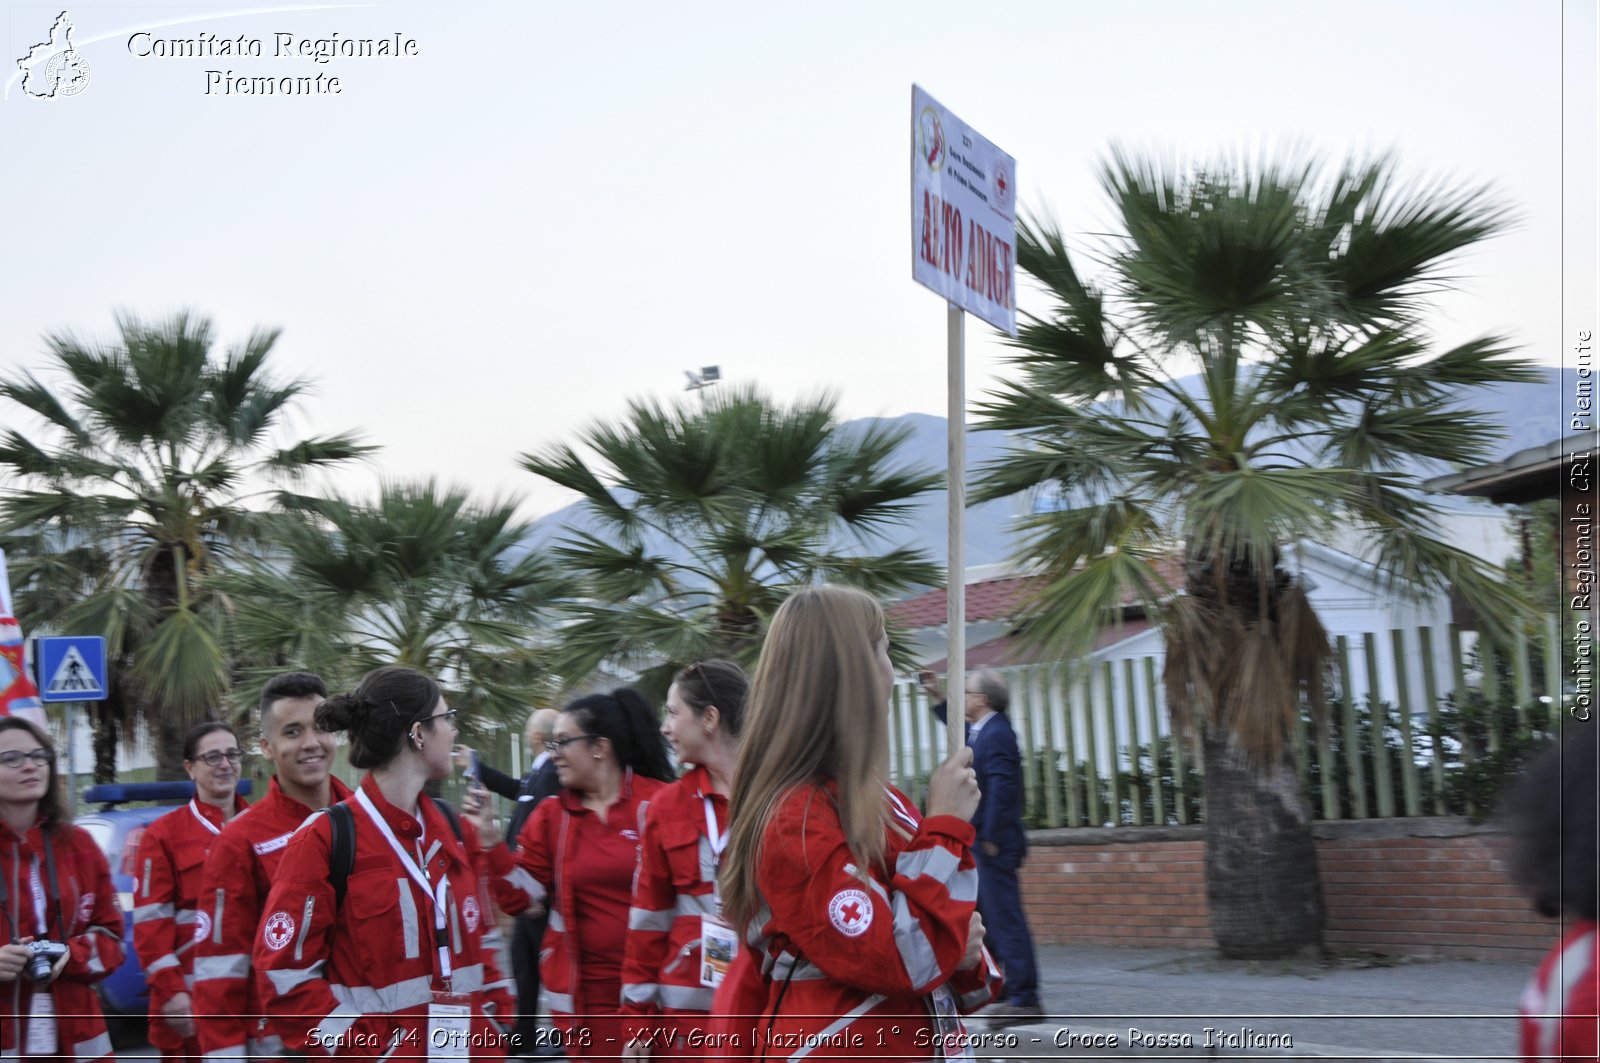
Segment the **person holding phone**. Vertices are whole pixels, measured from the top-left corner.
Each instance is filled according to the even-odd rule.
[[[552,708],[541,708],[530,713],[525,724],[524,743],[531,759],[528,769],[519,780],[483,763],[477,750],[459,744],[454,751],[454,764],[487,791],[515,802],[505,829],[505,836],[513,852],[522,826],[540,802],[562,790],[558,772],[547,747],[560,714]],[[518,1003],[512,1051],[532,1054],[539,1041],[540,954],[549,919],[543,905],[534,905],[513,917],[509,950]]]
[[[560,1043],[569,1058],[616,1058],[626,1042],[621,1006],[622,963],[641,828],[651,799],[673,775],[654,710],[635,690],[621,688],[576,699],[563,709],[548,747],[564,788],[556,798],[539,803],[520,831],[514,856],[499,840],[499,827],[485,805],[481,788],[468,795],[463,807],[490,846],[488,857],[493,893],[502,910],[514,914],[536,904],[550,911],[541,971],[546,999],[561,1035]]]

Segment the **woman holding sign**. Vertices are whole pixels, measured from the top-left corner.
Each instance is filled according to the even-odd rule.
[[[872,597],[853,588],[825,586],[799,590],[774,614],[753,681],[744,738],[734,777],[730,839],[720,878],[726,918],[741,931],[741,953],[715,999],[723,1043],[720,1052],[780,1059],[803,1049],[809,1060],[852,1057],[879,1060],[923,1060],[960,1054],[964,1034],[957,1014],[987,1004],[999,987],[998,973],[982,949],[982,924],[975,910],[977,882],[969,821],[979,800],[969,749],[962,747],[930,776],[926,819],[905,796],[888,785],[888,701],[893,680],[882,609]]]
[[[668,691],[662,733],[674,747],[680,763],[694,765],[683,777],[658,793],[649,808],[641,837],[639,867],[634,886],[622,976],[623,1012],[630,1017],[628,1033],[634,1038],[623,1054],[633,1058],[702,1055],[712,996],[738,947],[737,935],[721,916],[716,877],[727,838],[728,799],[741,729],[747,679],[736,665],[720,659],[692,664],[678,673]]]

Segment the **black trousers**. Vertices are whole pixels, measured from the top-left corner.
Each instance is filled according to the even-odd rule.
[[[517,1047],[512,1050],[514,1054],[535,1054],[536,1036],[538,1021],[540,982],[540,950],[547,923],[547,914],[535,916],[519,915],[514,918],[510,943],[512,971],[517,993],[518,1011],[515,1027]]]

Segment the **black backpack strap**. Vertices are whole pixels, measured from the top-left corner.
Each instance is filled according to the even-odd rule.
[[[353,812],[348,804],[338,803],[326,809],[331,829],[330,880],[335,892],[336,909],[341,908],[350,874],[353,870],[355,855],[355,832]]]
[[[451,804],[443,800],[434,800],[433,803],[448,821],[458,841],[464,845],[464,837],[458,813]]]

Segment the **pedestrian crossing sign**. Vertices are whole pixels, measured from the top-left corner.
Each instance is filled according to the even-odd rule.
[[[40,637],[35,640],[35,659],[37,663],[38,685],[41,700],[47,703],[97,701],[106,699],[106,663],[104,638],[96,636],[66,636],[62,637]]]

